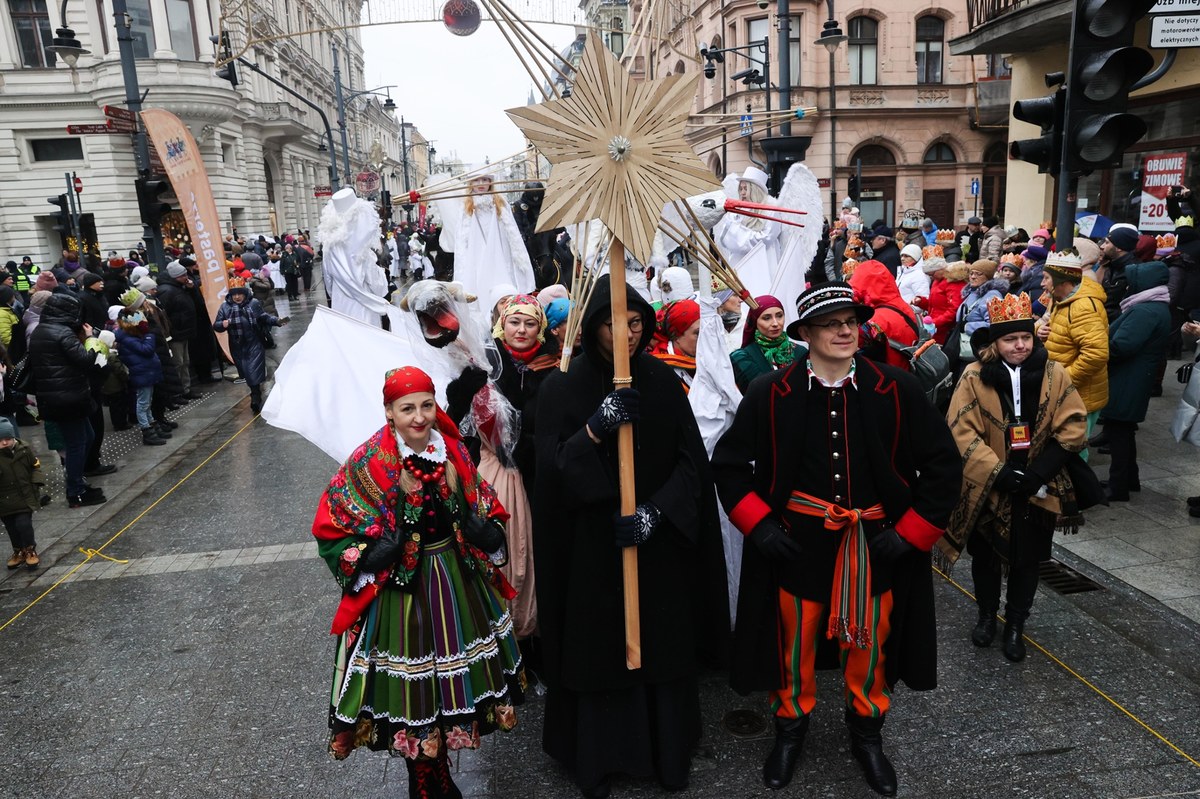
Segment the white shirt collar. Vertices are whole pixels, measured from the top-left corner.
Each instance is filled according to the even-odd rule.
[[[429,443],[423,451],[419,453],[410,448],[392,426],[392,431],[396,438],[402,460],[409,457],[419,457],[434,463],[442,463],[446,461],[447,456],[445,440],[437,430],[431,430]]]

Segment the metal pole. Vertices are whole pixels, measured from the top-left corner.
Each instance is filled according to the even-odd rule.
[[[411,191],[409,177],[409,170],[408,147],[406,137],[406,129],[403,115],[401,121],[402,151],[403,181],[406,200],[405,201],[410,207],[405,213],[406,217],[406,221],[411,222],[411,203],[409,199],[409,192]]]
[[[324,125],[330,162],[329,171],[332,191],[337,191],[340,187],[336,158],[337,158],[331,125],[323,109],[304,96],[268,74],[254,63],[238,56],[238,62],[310,107],[318,114]]]
[[[148,178],[151,171],[148,138],[140,122],[142,100],[137,77],[131,30],[132,20],[128,13],[126,0],[113,0],[113,13],[128,110],[134,114],[138,121],[138,130],[133,137],[138,176],[142,178]],[[143,238],[147,244],[151,263],[160,267],[164,266],[161,228],[157,225],[147,225],[143,220]]]
[[[780,110],[791,110],[790,47],[790,7],[789,0],[778,0],[777,12],[779,24],[778,46],[780,54],[778,59],[779,65],[779,92]],[[789,119],[780,123],[780,136],[791,136],[791,125]]]
[[[331,42],[333,58],[333,74],[334,78],[338,111],[338,123],[341,137],[344,172],[344,181],[347,186],[352,184],[349,158],[347,130],[345,118],[345,109],[342,88],[340,67],[336,42]]]
[[[829,91],[828,116],[830,127],[830,195],[831,201],[830,212],[831,218],[837,213],[837,198],[836,175],[838,160],[837,151],[836,118],[837,103],[836,98],[836,61],[834,49],[829,50]],[[828,0],[828,20],[834,20],[834,0]]]
[[[772,137],[772,125],[770,121],[770,113],[772,109],[770,85],[770,66],[769,43],[769,37],[765,37],[762,41],[763,61],[763,67],[765,82],[764,86],[765,96],[765,111],[768,112],[768,121],[766,127],[766,138]]]

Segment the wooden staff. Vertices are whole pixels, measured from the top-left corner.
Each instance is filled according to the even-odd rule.
[[[624,245],[614,237],[609,250],[614,375],[613,382],[614,390],[632,386],[628,340],[629,332],[628,328]],[[626,640],[626,664],[628,670],[641,669],[640,620],[637,547],[622,547],[624,611]],[[620,499],[620,514],[627,517],[636,513],[635,476],[632,424],[627,423],[618,427],[618,456]]]

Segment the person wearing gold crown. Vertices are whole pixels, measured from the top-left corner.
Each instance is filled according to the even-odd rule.
[[[1086,409],[1065,368],[1036,344],[1032,306],[1027,293],[988,300],[989,325],[971,336],[979,360],[966,367],[952,397],[947,418],[964,463],[961,497],[937,548],[951,566],[965,549],[972,555],[971,565],[979,616],[970,636],[975,646],[986,647],[995,639],[1002,573],[1009,574],[1002,646],[1003,656],[1016,663],[1026,656],[1023,632],[1038,584],[1038,563],[1050,557],[1051,538],[1060,516],[1066,524],[1078,524],[1078,509],[1072,481],[1063,468],[1086,447]]]
[[[516,595],[496,565],[504,560],[504,525],[509,518],[489,484],[478,474],[456,425],[436,403],[434,381],[419,368],[407,366],[387,372],[382,395],[386,424],[353,452],[333,478],[318,504],[311,532],[342,593],[330,632],[338,636],[329,717],[329,753],[340,761],[362,746],[403,758],[408,769],[410,797],[422,799],[462,799],[449,771],[448,752],[480,748],[480,736],[516,727],[515,705],[523,699],[521,660],[506,600]]]
[[[267,313],[259,302],[251,297],[251,291],[242,278],[230,278],[224,302],[218,311],[212,326],[214,331],[228,333],[230,353],[240,374],[245,380],[250,392],[252,413],[258,414],[262,408],[261,384],[266,381],[265,349],[260,331],[267,327],[279,327],[288,323],[288,317],[278,318]]]

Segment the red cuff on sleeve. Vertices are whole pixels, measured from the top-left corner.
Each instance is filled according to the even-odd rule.
[[[923,552],[930,551],[933,545],[942,535],[944,530],[934,525],[922,517],[914,510],[910,508],[895,525],[896,531],[908,542]]]
[[[741,499],[728,515],[731,522],[737,529],[745,535],[749,534],[755,526],[770,514],[771,510],[765,501],[754,492],[750,492]]]

